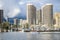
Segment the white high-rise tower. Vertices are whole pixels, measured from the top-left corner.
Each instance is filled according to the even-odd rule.
[[[51,4],[47,4],[43,6],[42,9],[42,24],[48,26],[48,27],[52,27],[53,25],[53,5]]]
[[[28,3],[30,4],[27,4],[27,22],[31,25],[37,24],[36,23],[36,7],[32,4]]]

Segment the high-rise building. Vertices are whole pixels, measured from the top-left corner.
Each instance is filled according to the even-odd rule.
[[[14,19],[14,25],[16,25],[16,19]]]
[[[20,19],[20,25],[24,24],[23,23],[23,19]]]
[[[0,23],[4,22],[3,21],[3,10],[0,10]]]
[[[53,16],[53,25],[57,24],[56,23],[56,21],[55,17],[56,13],[54,13]]]
[[[60,13],[59,12],[55,13],[55,16],[54,17],[56,22],[55,26],[58,27],[60,27]]]
[[[42,15],[41,10],[42,9],[36,11],[36,23],[37,25],[41,24],[42,20]]]
[[[42,9],[42,24],[47,26],[51,28],[53,25],[53,5],[51,4],[47,4],[43,6]]]
[[[16,17],[14,20],[14,25],[18,25],[19,21]]]
[[[27,22],[31,25],[37,24],[36,23],[36,7],[32,4],[28,3],[30,4],[27,4]]]

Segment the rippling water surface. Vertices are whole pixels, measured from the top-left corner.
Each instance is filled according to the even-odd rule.
[[[60,40],[60,32],[7,32],[9,33],[6,32],[4,33],[0,33],[0,40]]]

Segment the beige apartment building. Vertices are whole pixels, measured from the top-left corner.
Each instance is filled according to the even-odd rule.
[[[27,22],[31,25],[37,24],[36,23],[36,7],[32,4],[28,3],[27,6]]]
[[[41,9],[40,9],[36,11],[36,24],[38,25],[42,23],[42,14]]]
[[[60,13],[58,12],[54,14],[54,17],[56,24],[54,25],[56,28],[60,28]]]
[[[45,25],[51,28],[52,28],[53,24],[53,5],[51,4],[47,4],[43,6],[42,7],[42,25]]]

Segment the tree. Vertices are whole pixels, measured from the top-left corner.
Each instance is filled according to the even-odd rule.
[[[29,24],[27,22],[25,25],[27,29],[29,28]]]
[[[13,28],[17,28],[17,25],[13,25],[12,29]]]
[[[1,32],[4,32],[4,29],[2,24],[4,23],[1,23],[0,26]]]
[[[4,32],[5,29],[8,33],[9,26],[10,26],[9,22],[4,22],[0,24],[1,32]]]
[[[22,27],[22,25],[18,25],[20,26],[21,29]]]
[[[9,22],[5,22],[2,24],[2,28],[6,30],[7,33],[10,25]]]

